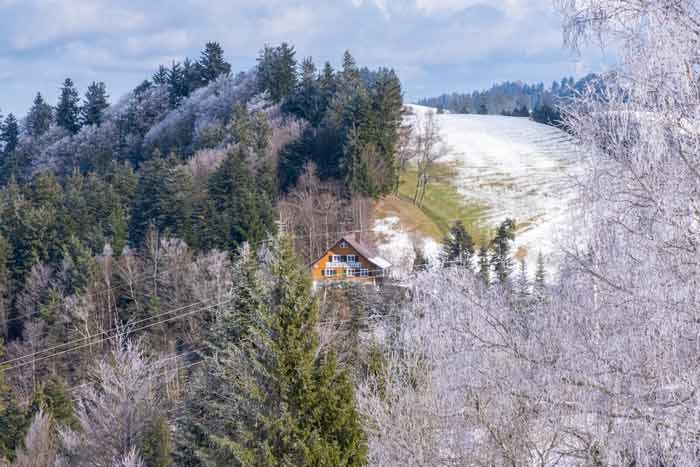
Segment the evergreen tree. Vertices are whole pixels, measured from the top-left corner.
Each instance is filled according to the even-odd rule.
[[[0,126],[0,142],[2,142],[2,151],[0,151],[0,186],[4,185],[13,177],[19,177],[25,168],[16,151],[19,141],[19,125],[14,115],[10,112]]]
[[[515,237],[515,222],[511,219],[507,219],[499,225],[496,236],[493,241],[493,248],[492,265],[496,274],[497,279],[502,283],[507,283],[512,272],[511,243]]]
[[[225,61],[223,48],[216,42],[208,42],[205,46],[205,48],[201,55],[198,65],[200,75],[203,85],[215,80],[220,76],[229,76],[231,72],[231,65]]]
[[[486,115],[489,113],[486,105],[482,103],[482,104],[479,105],[478,111],[477,113],[481,115]]]
[[[41,136],[48,131],[53,120],[53,110],[51,106],[45,102],[41,93],[37,93],[32,106],[26,118],[25,124],[27,133],[36,138]]]
[[[92,82],[88,87],[84,100],[83,106],[81,110],[82,122],[83,125],[100,125],[104,118],[104,112],[109,106],[107,93],[105,84],[102,82]]]
[[[360,76],[358,67],[354,58],[351,54],[347,49],[344,53],[342,61],[342,78],[344,82],[350,85],[356,84],[359,82]]]
[[[0,372],[0,463],[3,459],[14,460],[15,451],[21,444],[29,424],[29,419],[16,402],[10,390],[4,381],[4,372]],[[3,357],[4,351],[1,340],[0,343],[0,357]]]
[[[66,78],[60,92],[60,96],[58,104],[56,107],[56,124],[71,133],[77,133],[80,128],[80,121],[79,94],[73,82],[70,78]]]
[[[263,203],[265,198],[261,197],[253,174],[248,166],[244,149],[239,147],[229,154],[222,164],[210,178],[208,185],[209,213],[206,228],[207,247],[215,247],[233,252],[245,241],[254,241],[261,240],[273,228],[272,224],[271,207]]]
[[[170,99],[170,106],[173,108],[177,107],[184,97],[186,97],[189,93],[189,85],[186,78],[185,73],[181,64],[177,62],[173,62],[172,67],[168,70],[167,75],[166,82],[168,86]]]
[[[273,48],[265,45],[258,58],[257,73],[258,87],[261,92],[267,91],[272,101],[276,103],[281,102],[293,93],[297,81],[295,52],[294,47],[282,42],[280,46]]]
[[[454,265],[466,268],[470,270],[472,269],[474,251],[474,244],[472,238],[466,230],[462,222],[458,220],[452,226],[443,241],[441,258],[444,265],[448,267]]]
[[[491,280],[490,273],[491,265],[491,261],[489,257],[489,248],[485,245],[481,245],[478,254],[478,258],[479,274],[486,285],[490,284]]]
[[[209,341],[212,345],[205,358],[208,367],[195,384],[196,390],[188,400],[184,425],[187,440],[182,445],[183,458],[189,465],[281,467],[285,466],[346,467],[366,465],[366,444],[354,403],[354,388],[347,374],[339,371],[333,355],[318,357],[318,337],[314,331],[318,318],[318,304],[311,296],[309,274],[296,258],[290,238],[278,239],[275,249],[269,289],[264,289],[254,261],[249,257],[243,267],[247,270],[241,278],[245,291],[239,289],[235,301],[244,306],[240,311],[233,305],[216,317],[215,331]]]
[[[152,78],[153,84],[159,86],[167,84],[168,80],[168,74],[169,76],[168,70],[164,65],[160,65],[157,71]]]
[[[192,211],[191,198],[191,180],[187,174],[172,158],[166,159],[157,156],[143,164],[140,171],[140,177],[135,189],[135,198],[133,203],[131,223],[129,230],[129,237],[132,245],[140,245],[146,237],[146,233],[151,226],[160,232],[164,232],[182,238],[187,241],[191,240],[191,215]]]

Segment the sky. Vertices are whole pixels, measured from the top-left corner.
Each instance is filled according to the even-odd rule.
[[[159,65],[189,57],[196,58],[207,41],[218,41],[235,71],[251,69],[263,44],[275,45],[285,41],[294,45],[299,59],[311,55],[318,65],[327,60],[337,66],[345,50],[350,50],[358,63],[369,67],[388,66],[399,72],[407,101],[449,92],[468,92],[489,87],[496,82],[511,80],[551,82],[564,76],[578,76],[604,68],[611,58],[596,50],[575,54],[563,48],[559,16],[548,0],[153,0],[0,0],[0,111],[25,115],[35,94],[40,91],[50,103],[55,103],[59,88],[65,77],[71,77],[83,93],[91,81],[105,81],[113,102],[151,75]]]

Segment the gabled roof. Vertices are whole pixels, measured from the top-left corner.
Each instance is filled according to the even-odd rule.
[[[380,257],[373,254],[369,248],[354,234],[351,234],[344,236],[340,239],[330,248],[325,251],[323,255],[312,263],[312,265],[317,263],[328,251],[336,246],[343,241],[347,242],[357,253],[379,268],[384,269],[391,267],[391,263]]]

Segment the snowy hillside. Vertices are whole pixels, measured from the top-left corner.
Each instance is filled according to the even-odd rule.
[[[564,226],[572,194],[570,177],[576,173],[575,148],[567,134],[555,128],[537,123],[525,118],[479,115],[443,114],[434,116],[450,149],[448,156],[440,162],[453,162],[457,168],[457,175],[454,183],[465,200],[489,206],[481,222],[486,226],[495,227],[507,217],[514,218],[520,227],[516,240],[516,249],[525,254],[531,273],[539,251],[545,255],[549,268],[558,260],[553,256],[554,246]],[[434,110],[427,107],[412,105],[416,116]],[[387,230],[386,219],[377,223],[380,229]]]

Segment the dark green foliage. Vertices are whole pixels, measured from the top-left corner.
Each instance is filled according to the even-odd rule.
[[[68,388],[63,380],[58,377],[52,377],[46,382],[35,392],[33,400],[27,417],[31,420],[36,412],[40,410],[50,414],[53,420],[60,425],[64,427],[77,428],[78,422],[75,412],[75,408]]]
[[[82,124],[85,125],[100,125],[104,118],[104,112],[109,106],[107,93],[105,84],[102,82],[92,82],[88,87],[84,100],[83,106],[81,110]]]
[[[32,106],[26,118],[25,124],[27,133],[35,138],[43,135],[48,131],[53,120],[53,110],[51,106],[45,102],[41,94],[42,93],[37,93]]]
[[[17,147],[19,140],[19,125],[14,115],[9,113],[4,121],[0,121],[0,186],[6,184],[11,178],[20,176],[24,172],[25,166],[17,152]]]
[[[151,421],[147,428],[146,433],[140,447],[140,454],[146,466],[151,467],[171,467],[173,464],[172,454],[173,446],[172,438],[170,432],[170,427],[166,418],[160,416]]]
[[[562,118],[560,112],[555,108],[545,103],[535,108],[532,113],[532,119],[537,122],[553,126],[562,126]]]
[[[56,123],[70,133],[77,133],[80,128],[80,122],[79,93],[73,82],[70,78],[66,78],[60,92],[60,96],[59,101],[56,107]]]
[[[492,242],[493,254],[491,260],[497,279],[502,283],[507,283],[510,277],[513,268],[511,254],[511,243],[515,237],[515,222],[511,219],[506,219],[498,228],[496,236]]]
[[[234,252],[243,241],[255,241],[260,240],[269,232],[273,230],[271,202],[267,194],[256,183],[256,178],[249,166],[245,152],[240,148],[230,153],[223,163],[209,179],[208,190],[209,213],[205,228],[208,232],[206,243],[208,247],[217,248]]]
[[[173,158],[166,159],[157,156],[141,166],[139,181],[135,190],[133,209],[129,231],[130,242],[135,245],[140,245],[143,241],[149,228],[153,227],[159,232],[173,235],[187,240],[191,238],[192,207],[191,202],[191,180],[187,172],[182,168],[177,166]]]
[[[153,84],[159,86],[167,84],[168,78],[168,71],[166,67],[162,65],[160,65],[157,71],[152,78]]]
[[[473,266],[474,246],[474,242],[461,221],[456,221],[450,229],[443,241],[442,248],[443,249],[441,260],[446,267],[455,266],[464,267],[471,270]]]
[[[345,372],[339,370],[333,355],[317,357],[318,337],[314,331],[318,316],[318,305],[310,296],[310,285],[306,269],[299,264],[290,241],[283,238],[277,242],[270,286],[266,290],[254,268],[255,260],[249,257],[243,260],[248,271],[242,279],[248,285],[238,290],[246,305],[240,312],[235,308],[222,312],[215,326],[217,330],[209,341],[214,345],[206,357],[208,368],[197,384],[198,391],[189,398],[183,426],[187,432],[182,465],[231,466],[360,466],[366,464],[366,445],[354,404],[353,386]]]
[[[478,109],[478,111],[477,113],[481,115],[486,115],[489,113],[488,110],[487,106],[485,104],[481,104]]]
[[[185,72],[181,64],[174,61],[171,67],[167,72],[166,83],[168,85],[170,100],[170,104],[172,108],[176,107],[181,102],[183,98],[189,95],[190,89]]]
[[[5,157],[9,157],[16,150],[19,140],[19,125],[14,115],[9,113],[0,127],[0,140],[2,143],[2,155]]]
[[[218,42],[208,42],[205,46],[198,63],[200,79],[201,79],[203,86],[215,80],[220,76],[228,76],[231,72],[231,65],[225,61],[223,49]]]
[[[29,424],[29,418],[21,408],[17,405],[12,394],[4,381],[4,374],[0,371],[0,463],[4,459],[13,460],[15,451],[21,444]],[[4,356],[4,351],[2,341],[0,341],[0,358]]]
[[[268,92],[271,100],[276,103],[281,102],[293,93],[296,85],[296,63],[294,47],[282,42],[281,46],[275,47],[265,46],[259,55],[257,68],[258,80],[258,87],[261,92]]]

